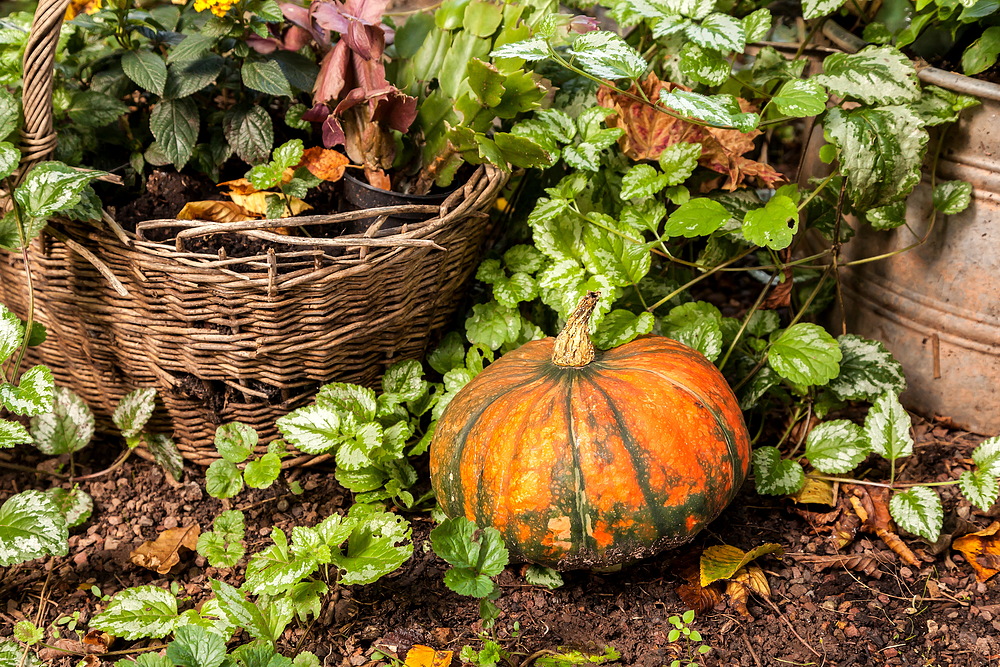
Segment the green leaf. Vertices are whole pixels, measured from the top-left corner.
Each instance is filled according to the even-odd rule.
[[[600,321],[592,338],[595,345],[600,349],[611,349],[627,343],[637,337],[651,332],[656,321],[651,312],[643,312],[638,315],[623,309],[618,309],[610,312]]]
[[[731,63],[718,51],[702,47],[694,42],[688,42],[681,48],[679,66],[682,73],[695,81],[712,86],[719,86],[727,80],[731,72]]]
[[[162,95],[167,77],[167,68],[163,59],[156,52],[144,50],[127,51],[122,57],[121,62],[122,69],[129,78],[141,88],[157,95]]]
[[[383,393],[391,394],[398,397],[400,401],[408,401],[415,400],[423,394],[425,389],[422,364],[415,360],[406,360],[395,363],[388,368],[382,380]]]
[[[19,621],[14,625],[13,634],[14,638],[18,641],[29,646],[33,646],[44,640],[45,634],[43,630],[30,621]]]
[[[219,514],[213,522],[213,531],[208,531],[201,534],[198,539],[197,548],[198,553],[208,559],[212,567],[233,567],[244,556],[245,548],[242,543],[245,533],[243,513],[237,510],[228,510]]]
[[[661,90],[660,95],[660,102],[685,117],[702,121],[713,126],[729,129],[736,129],[742,132],[749,132],[756,128],[760,118],[756,113],[748,113],[742,111],[736,98],[730,95],[720,95],[708,96],[697,93],[678,90],[671,91]]]
[[[154,106],[149,119],[150,129],[156,139],[157,145],[164,155],[178,170],[182,169],[191,158],[197,139],[200,121],[198,107],[192,99],[184,99],[170,100],[162,100]]]
[[[493,350],[499,349],[506,342],[516,340],[521,330],[521,317],[516,309],[505,307],[497,303],[477,304],[473,306],[473,314],[465,321],[467,339],[474,344],[481,344]]]
[[[742,226],[743,236],[752,243],[759,246],[764,246],[777,250],[783,250],[789,246],[798,228],[799,219],[797,206],[790,197],[783,195],[775,195],[761,208],[748,211],[745,216]]]
[[[277,479],[281,471],[281,463],[280,458],[277,454],[271,453],[267,453],[255,460],[248,462],[244,471],[244,477],[246,485],[251,488],[267,488]]]
[[[93,501],[90,495],[77,486],[72,489],[54,488],[47,489],[46,493],[53,501],[65,518],[68,528],[74,528],[86,522],[91,516],[93,509]]]
[[[911,419],[899,401],[898,396],[890,390],[875,400],[866,417],[864,427],[872,452],[892,460],[911,455],[913,450],[913,439],[911,433]]]
[[[260,106],[249,107],[237,107],[226,113],[223,123],[225,137],[237,155],[246,162],[253,165],[267,160],[270,154],[274,139],[272,120],[266,110]]]
[[[736,547],[728,545],[719,545],[707,547],[703,552],[700,559],[700,585],[705,588],[717,581],[732,578],[740,570],[750,563],[765,555],[772,554],[783,555],[783,549],[781,545],[776,543],[766,543],[746,552]],[[684,618],[683,623],[690,623],[694,618]]]
[[[816,469],[827,474],[838,474],[847,473],[854,469],[869,454],[869,445],[861,427],[846,419],[822,422],[810,431],[806,441],[805,455]]]
[[[562,576],[558,571],[551,568],[533,564],[528,566],[524,573],[525,581],[529,584],[535,586],[540,586],[552,590],[563,586],[564,582]]]
[[[152,455],[155,461],[159,465],[176,480],[180,480],[183,475],[183,458],[177,445],[170,436],[160,433],[147,434],[143,437],[147,449]]]
[[[954,215],[962,212],[970,205],[973,189],[973,185],[967,181],[944,181],[937,185],[933,192],[933,206],[939,211],[947,215]]]
[[[742,54],[746,41],[746,35],[742,21],[723,13],[711,13],[699,22],[689,22],[683,30],[689,39],[700,47],[719,52],[737,51]]]
[[[56,213],[73,206],[78,202],[81,192],[92,181],[106,173],[98,171],[78,171],[58,162],[42,162],[35,165],[28,173],[21,184],[15,188],[14,198],[23,208],[26,215],[32,218],[45,219]]]
[[[7,361],[20,347],[24,339],[25,327],[24,323],[11,311],[0,302],[0,363]]]
[[[409,558],[413,550],[409,525],[404,517],[360,505],[354,505],[348,515],[359,520],[348,539],[347,551],[335,553],[333,561],[342,571],[340,583],[346,585],[354,585],[371,583],[396,569]]]
[[[994,477],[1000,477],[1000,436],[996,436],[985,440],[973,451],[971,457],[976,466],[982,471],[987,474]]]
[[[845,0],[802,0],[803,19],[814,19],[829,15],[838,10],[844,5]]]
[[[471,0],[464,10],[463,28],[475,35],[483,38],[492,36],[500,24],[503,18],[503,13],[501,7],[486,0]]]
[[[671,145],[664,149],[659,158],[659,165],[664,174],[668,186],[678,185],[687,180],[695,170],[702,152],[702,147],[700,143],[679,142]]]
[[[770,31],[773,20],[770,10],[766,8],[761,8],[743,17],[742,21],[745,34],[746,42],[750,43],[764,40]]]
[[[901,364],[893,357],[881,342],[865,339],[852,333],[841,336],[838,340],[842,355],[839,375],[831,380],[828,386],[839,399],[856,401],[861,400],[870,401],[887,392],[901,393],[907,387]]]
[[[962,111],[980,104],[979,100],[974,97],[960,94],[935,86],[923,86],[921,99],[909,106],[918,116],[925,126],[934,126],[957,121]]]
[[[971,503],[985,512],[988,512],[997,500],[1000,493],[1000,488],[996,477],[983,470],[976,471],[964,471],[957,481],[961,491]]]
[[[10,135],[18,126],[20,122],[21,113],[19,100],[12,95],[6,88],[0,88],[0,139],[3,139]]]
[[[965,49],[961,61],[963,72],[966,76],[973,76],[982,72],[995,65],[1000,54],[1000,26],[992,26],[984,29],[981,36]]]
[[[751,335],[762,338],[770,334],[778,329],[780,325],[780,318],[777,312],[770,310],[758,310],[753,312],[747,325],[746,329]]]
[[[826,57],[823,62],[824,73],[813,77],[811,81],[821,84],[837,95],[858,100],[867,105],[891,105],[916,101],[920,96],[914,64],[896,48],[888,46],[870,46],[854,54],[835,53]]]
[[[311,573],[319,566],[321,560],[328,561],[330,556],[328,547],[322,552],[310,547],[320,547],[319,536],[309,529],[297,526],[293,531],[293,536],[302,539],[304,548],[289,549],[285,532],[275,527],[271,534],[274,544],[251,557],[246,569],[245,582],[242,588],[254,594],[279,595]]]
[[[341,419],[336,411],[321,405],[314,405],[298,409],[277,420],[276,425],[284,437],[291,445],[308,454],[318,454],[327,453],[335,449],[344,441],[345,437],[341,430]]]
[[[27,429],[21,423],[14,421],[0,420],[0,448],[9,448],[21,444],[27,444],[32,442],[32,438]]]
[[[217,42],[214,38],[197,33],[192,33],[187,35],[180,42],[171,48],[167,60],[168,64],[181,61],[188,61],[197,59],[210,49]]]
[[[356,424],[371,421],[376,418],[377,402],[375,392],[369,388],[347,383],[331,383],[322,387],[316,398],[316,405],[335,411],[342,417],[349,419],[353,416]]]
[[[907,531],[922,537],[933,543],[939,538],[943,524],[943,511],[940,499],[935,491],[925,486],[917,486],[906,491],[898,492],[891,499],[889,505],[890,514],[899,526]]]
[[[45,366],[38,365],[28,370],[21,376],[18,386],[5,383],[0,385],[0,403],[15,414],[27,416],[36,416],[52,410],[55,389],[51,371]]]
[[[83,399],[68,389],[57,386],[54,391],[54,400],[51,412],[35,416],[31,420],[31,430],[34,445],[43,453],[49,455],[67,454],[78,451],[90,443],[94,435],[95,421],[93,414]]]
[[[212,497],[221,499],[233,497],[243,489],[243,477],[236,465],[223,459],[212,462],[206,471],[206,490]]]
[[[615,33],[607,31],[594,31],[582,35],[574,41],[569,51],[570,55],[575,56],[580,67],[589,73],[599,78],[614,80],[625,78],[635,80],[643,76],[648,66],[640,54]]]
[[[440,345],[428,356],[428,363],[434,370],[443,375],[454,368],[464,366],[465,351],[462,336],[456,332],[451,332],[442,339]]]
[[[543,38],[539,37],[533,37],[533,38],[504,45],[494,50],[489,54],[491,58],[497,59],[518,58],[528,61],[535,61],[545,59],[551,55],[547,41]]]
[[[782,459],[780,451],[774,447],[766,446],[757,448],[753,454],[753,466],[756,488],[759,493],[771,495],[789,495],[797,492],[805,482],[805,475],[801,465],[797,461]]]
[[[226,659],[226,642],[222,637],[203,628],[195,625],[184,625],[176,628],[173,639],[167,647],[166,656],[173,664],[188,667],[219,667]]]
[[[293,93],[288,81],[277,62],[273,60],[248,60],[243,63],[241,70],[242,83],[249,88],[269,95],[278,96],[292,97]]]
[[[227,618],[232,625],[244,629],[253,637],[264,640],[273,645],[275,638],[268,623],[257,606],[247,600],[242,592],[234,587],[224,582],[216,580],[210,580],[210,585],[219,603],[219,609]]]
[[[65,111],[74,124],[84,127],[95,128],[103,127],[116,121],[129,111],[128,106],[119,100],[107,94],[91,90],[76,92]]]
[[[623,287],[636,284],[651,270],[651,257],[647,246],[630,238],[627,229],[623,230],[618,222],[609,216],[592,211],[587,217],[591,223],[584,230],[583,262],[592,273],[602,275],[614,285]]]
[[[0,508],[0,565],[5,567],[37,558],[49,554],[57,556],[65,556],[68,551],[68,527],[65,517],[55,502],[43,492],[35,490],[28,490],[9,497]]]
[[[225,64],[225,59],[215,54],[209,54],[206,56],[195,60],[174,62],[169,66],[167,80],[163,95],[167,99],[180,99],[185,98],[203,89],[217,79],[221,73]]]
[[[177,600],[173,594],[155,586],[148,585],[128,588],[116,594],[111,600],[105,610],[93,617],[89,623],[90,627],[129,640],[163,637],[173,632],[179,620],[177,604]]]
[[[113,413],[112,420],[126,439],[139,435],[152,415],[155,409],[156,389],[151,387],[137,389],[130,392],[123,397]]]
[[[26,652],[23,646],[17,642],[8,638],[0,639],[0,666],[5,667],[44,667],[44,664],[30,651]]]
[[[901,200],[884,206],[868,209],[865,213],[865,217],[874,230],[887,230],[894,229],[903,225],[906,223],[906,200]]]
[[[706,236],[714,232],[730,219],[730,214],[719,202],[703,197],[699,197],[690,200],[680,206],[669,216],[664,224],[663,231],[664,236],[692,238],[702,236]]]
[[[814,81],[796,79],[784,83],[772,100],[780,112],[787,116],[798,117],[808,117],[815,116],[826,110],[826,104],[828,96],[823,86]]]
[[[839,363],[843,356],[837,343],[822,327],[808,323],[799,323],[780,332],[771,335],[771,346],[768,358],[769,365],[782,377],[800,385],[823,385],[839,374]]]
[[[443,581],[447,587],[460,595],[478,598],[487,598],[495,589],[495,584],[490,578],[483,574],[477,573],[475,569],[466,567],[453,567],[446,572]]]
[[[630,168],[623,177],[620,196],[622,200],[632,199],[637,197],[645,199],[652,197],[668,185],[666,176],[660,173],[653,167],[647,164],[639,164]]]
[[[217,450],[224,460],[235,464],[243,462],[252,454],[259,440],[257,432],[249,425],[239,422],[231,422],[219,426],[216,431],[214,443]]]

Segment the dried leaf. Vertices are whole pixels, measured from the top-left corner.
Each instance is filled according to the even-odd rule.
[[[832,482],[807,477],[804,485],[799,491],[791,496],[792,500],[797,503],[804,504],[817,504],[831,506],[835,506],[834,493],[834,486]],[[831,520],[836,517],[830,517]]]
[[[598,103],[615,112],[607,121],[608,126],[621,128],[624,133],[618,140],[623,153],[635,161],[656,160],[668,146],[683,142],[702,144],[702,150],[698,164],[726,176],[720,188],[727,190],[734,190],[752,176],[769,188],[782,181],[784,177],[768,165],[742,156],[754,149],[754,140],[763,133],[759,129],[745,134],[741,131],[706,127],[668,115],[636,100],[640,93],[635,83],[627,94],[617,93],[604,86],[598,92]],[[659,99],[661,90],[691,90],[683,86],[660,80],[651,72],[641,84],[643,94],[649,99]],[[752,105],[744,99],[738,99],[742,111],[752,110]]]
[[[722,594],[717,590],[715,586],[703,587],[698,582],[679,585],[676,590],[678,596],[687,608],[693,609],[697,614],[701,614],[713,609],[716,605],[722,601]]]
[[[235,203],[242,207],[255,217],[262,217],[266,215],[267,209],[267,196],[279,196],[274,193],[260,191],[247,195],[243,195],[236,192],[231,192],[230,195]],[[287,197],[288,204],[281,217],[283,218],[298,215],[307,210],[313,209],[312,207],[299,198],[293,197]],[[292,209],[289,215],[288,208]]]
[[[213,222],[233,222],[249,220],[257,217],[235,202],[219,201],[197,201],[187,203],[177,215],[177,219],[184,220],[201,220]]]
[[[962,552],[966,559],[974,569],[978,582],[984,582],[1000,572],[1000,538],[997,534],[1000,529],[1000,522],[993,522],[989,527],[983,530],[965,535],[954,540],[953,548]]]
[[[100,10],[103,0],[71,0],[65,14],[64,20],[71,20],[81,13],[84,13],[89,15],[94,14]]]
[[[732,580],[727,583],[725,592],[729,602],[733,609],[742,616],[746,618],[752,618],[747,608],[747,601],[749,598],[750,589],[746,584],[738,580]]]
[[[318,147],[314,147],[305,150],[298,167],[305,167],[316,177],[326,181],[338,181],[343,177],[346,167],[350,162],[347,157],[335,150]]]
[[[407,652],[405,663],[406,667],[447,667],[451,664],[453,651],[439,651],[427,646],[416,644]]]
[[[855,513],[862,521],[862,530],[875,534],[895,553],[908,565],[915,567],[920,567],[920,562],[912,551],[895,532],[895,528],[889,510],[889,489],[881,487],[866,487],[858,485],[845,485],[844,491],[852,494],[850,502]]]
[[[883,561],[878,554],[866,553],[862,554],[811,555],[797,557],[796,561],[800,562],[818,565],[820,570],[828,569],[832,567],[843,567],[849,570],[863,573],[869,577],[880,578],[881,574],[879,566]]]
[[[155,541],[147,541],[130,553],[130,560],[135,564],[164,575],[168,573],[173,566],[180,562],[179,552],[183,549],[194,551],[201,531],[199,524],[193,524],[189,526],[169,529],[162,532]]]
[[[783,554],[783,549],[780,544],[768,543],[755,548],[748,552],[744,552],[736,547],[725,545],[714,546],[706,548],[702,554],[700,561],[700,582],[703,587],[721,579],[727,579],[732,577],[745,566],[761,556],[772,553]]]
[[[111,635],[107,633],[92,629],[87,632],[82,641],[85,644],[97,647],[101,653],[108,650],[113,643],[115,638]]]
[[[226,186],[230,190],[226,193],[231,196],[235,193],[241,195],[250,195],[262,191],[257,188],[246,178],[232,180],[223,182],[217,184],[218,187]],[[294,168],[286,168],[282,175],[281,183],[287,183],[291,181],[294,176]]]

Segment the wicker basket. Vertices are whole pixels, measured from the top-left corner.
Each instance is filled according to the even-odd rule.
[[[268,230],[289,225],[289,220],[260,220],[227,224],[172,220],[140,222],[135,233],[124,232],[107,216],[102,227],[58,220],[30,248],[32,278],[37,296],[35,317],[48,328],[48,341],[32,350],[33,362],[49,364],[59,385],[71,388],[86,400],[105,427],[119,398],[136,387],[156,387],[163,405],[152,426],[173,434],[185,458],[206,465],[217,457],[213,442],[216,425],[237,419],[256,428],[265,443],[277,435],[273,422],[289,410],[304,404],[322,383],[340,381],[373,385],[391,362],[423,355],[434,335],[451,322],[489,233],[489,210],[507,179],[501,171],[484,166],[439,206],[402,206],[294,219],[299,227],[374,219],[365,233],[329,239],[284,236]],[[53,149],[51,98],[53,52],[68,0],[41,0],[25,56],[25,167],[45,158]],[[0,300],[23,317],[26,311],[24,264],[19,254],[0,255]],[[232,258],[197,251],[196,238],[224,233],[243,237],[266,248],[257,256]],[[416,212],[435,216],[388,231],[380,229],[387,217]],[[314,458],[300,455],[290,462],[307,465]]]

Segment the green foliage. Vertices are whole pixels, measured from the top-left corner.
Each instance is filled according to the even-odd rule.
[[[486,598],[497,590],[492,578],[500,574],[509,561],[509,554],[498,531],[493,528],[479,529],[475,523],[463,517],[449,518],[431,532],[431,543],[435,553],[452,566],[445,574],[444,581],[449,588],[459,594],[479,598]]]
[[[668,622],[673,626],[669,632],[667,638],[670,643],[684,642],[682,650],[686,657],[679,659],[675,659],[670,663],[670,667],[697,667],[698,663],[694,660],[699,656],[709,653],[713,649],[707,644],[703,644],[703,638],[699,632],[691,628],[695,615],[694,610],[687,610],[681,616],[673,615],[668,618]]]
[[[56,503],[49,495],[37,490],[27,490],[9,497],[0,507],[0,566],[7,566],[35,559],[47,555],[65,556],[68,551],[68,524],[65,516]]]
[[[245,548],[243,540],[245,534],[243,513],[238,510],[226,510],[219,514],[213,521],[213,530],[201,533],[197,543],[197,550],[199,554],[206,558],[213,567],[222,568],[229,568],[235,566],[245,553]]]

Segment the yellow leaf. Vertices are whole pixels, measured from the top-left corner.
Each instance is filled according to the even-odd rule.
[[[135,564],[148,569],[154,570],[160,574],[167,574],[173,566],[180,562],[179,552],[183,549],[195,551],[201,527],[197,524],[183,527],[168,529],[161,533],[156,540],[147,541],[130,553],[130,560]]]
[[[413,645],[407,654],[405,661],[406,667],[447,667],[451,664],[453,651],[439,651],[427,646],[421,645]]]
[[[198,201],[187,203],[177,215],[177,219],[184,220],[201,220],[213,222],[233,222],[249,220],[261,216],[253,214],[237,203],[225,201]]]
[[[744,552],[736,547],[725,545],[707,547],[702,554],[700,561],[700,582],[702,586],[707,586],[716,581],[733,577],[735,573],[749,563],[766,554],[775,553],[781,555],[784,551],[779,544],[769,543],[755,548],[748,552]]]
[[[794,502],[801,504],[819,504],[829,506],[835,506],[833,487],[833,483],[825,480],[820,480],[807,477],[804,485],[799,491],[791,496]]]
[[[1000,529],[1000,522],[993,522],[989,527],[983,530],[965,535],[953,541],[953,548],[961,551],[976,573],[978,582],[984,582],[1000,572],[1000,538],[997,534]]]
[[[234,192],[230,194],[234,202],[244,208],[256,217],[266,216],[267,210],[267,196],[280,196],[273,193],[260,191],[251,194],[245,195]],[[283,218],[301,214],[305,211],[313,208],[298,197],[287,197],[287,205],[281,216]],[[292,210],[290,215],[288,211],[289,207]]]
[[[337,151],[320,147],[314,147],[305,150],[298,167],[306,167],[315,177],[328,181],[336,181],[342,178],[346,167],[349,163],[349,159]]]

